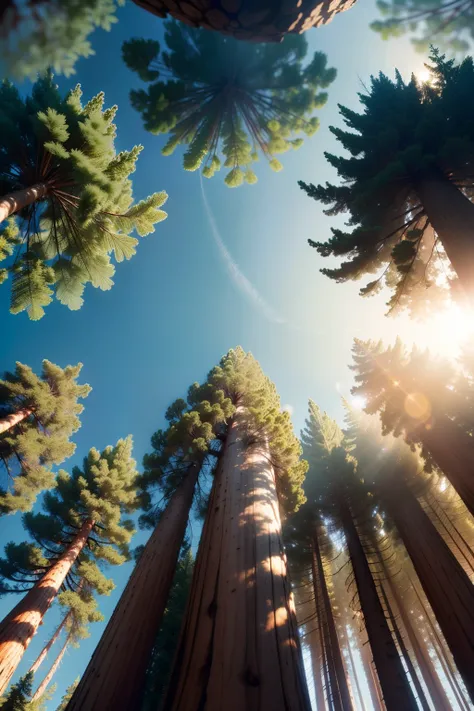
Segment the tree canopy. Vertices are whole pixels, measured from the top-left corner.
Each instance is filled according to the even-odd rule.
[[[210,179],[224,165],[228,170],[224,182],[233,188],[245,182],[252,184],[258,179],[251,167],[261,153],[273,170],[280,171],[282,166],[276,155],[301,146],[303,139],[301,135],[311,136],[320,125],[314,111],[327,103],[326,89],[336,77],[336,70],[327,66],[326,55],[317,51],[306,64],[307,42],[303,36],[290,35],[280,44],[245,44],[219,34],[198,30],[170,21],[165,24],[165,51],[155,40],[133,39],[123,44],[123,60],[150,87],[131,91],[131,103],[142,115],[145,128],[155,134],[170,134],[162,153],[170,156],[179,145],[187,146],[182,163],[186,170],[194,171],[202,167],[202,174]]]
[[[119,262],[134,256],[138,240],[130,234],[135,230],[141,237],[153,232],[155,224],[167,216],[160,208],[167,198],[164,192],[155,193],[138,203],[133,202],[131,176],[142,147],[137,145],[129,151],[117,152],[115,147],[116,129],[114,122],[117,106],[104,109],[104,94],[100,93],[83,106],[81,99],[82,92],[79,84],[63,98],[54,82],[52,73],[48,72],[36,81],[29,96],[23,97],[14,85],[5,79],[0,88],[0,192],[7,197],[13,191],[37,190],[41,195],[37,200],[21,201],[18,215],[0,225],[0,258],[7,262],[0,272],[1,281],[12,277],[11,311],[16,314],[26,309],[31,319],[36,320],[44,316],[44,307],[51,303],[53,295],[63,304],[74,310],[81,308],[86,283],[106,291],[112,287],[115,268],[110,257]]]

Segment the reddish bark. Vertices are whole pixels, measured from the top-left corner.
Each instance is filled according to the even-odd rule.
[[[58,668],[66,651],[72,636],[72,632],[69,632],[61,649],[49,671],[39,686],[32,698],[31,701],[34,702],[38,700],[42,697]]]
[[[45,614],[54,600],[69,571],[83,548],[94,526],[94,521],[86,520],[72,543],[60,558],[43,576],[4,619],[0,624],[0,695],[4,692],[22,657],[42,621]]]
[[[170,683],[162,710],[184,711],[310,711],[310,706],[297,632],[295,611],[287,575],[274,473],[267,444],[248,444],[245,411],[239,406],[231,422],[216,476],[197,558],[189,599]]]
[[[179,488],[173,494],[142,554],[133,572],[79,684],[68,705],[68,711],[78,710],[87,711],[112,708],[116,711],[128,711],[139,707],[148,662],[164,613],[180,550],[184,537],[196,483],[201,465],[196,463],[190,469]]]
[[[35,661],[31,667],[30,666],[29,672],[35,674],[46,657],[49,651],[59,636],[62,630],[67,622],[70,618],[72,613],[71,609],[63,618],[61,622],[56,629],[52,636],[47,643],[43,648]]]
[[[377,675],[374,666],[369,643],[368,642],[362,645],[361,652],[365,674],[373,707],[377,711],[385,711],[385,705],[382,698],[382,693]]]
[[[18,411],[0,419],[0,434],[2,434],[21,422],[32,414],[32,410],[25,408]]]
[[[6,195],[0,198],[0,223],[7,219],[10,216],[18,212],[29,205],[42,199],[48,193],[48,186],[44,183],[39,183],[29,187]]]

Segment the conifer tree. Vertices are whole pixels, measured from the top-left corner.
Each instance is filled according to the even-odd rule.
[[[100,568],[105,563],[116,565],[122,564],[128,558],[128,544],[133,533],[133,524],[122,516],[137,507],[135,463],[131,456],[132,442],[130,437],[100,452],[91,448],[82,468],[75,467],[70,475],[64,471],[59,471],[56,490],[44,495],[44,514],[26,513],[23,519],[25,527],[36,543],[6,544],[5,558],[0,561],[0,571],[3,578],[11,581],[13,585],[4,584],[4,589],[17,592],[27,591],[23,598],[4,619],[0,624],[0,693],[5,689],[45,614],[62,589],[77,589],[80,581],[100,594],[110,594],[114,584],[105,577]]]
[[[420,84],[414,76],[405,84],[398,71],[394,82],[383,74],[371,78],[370,90],[359,96],[364,111],[358,113],[343,106],[339,107],[343,121],[352,131],[331,127],[332,132],[349,156],[324,155],[342,179],[341,184],[312,185],[300,181],[300,186],[311,197],[327,206],[325,214],[332,216],[348,212],[351,230],[332,228],[332,237],[326,241],[309,241],[323,257],[333,256],[346,258],[339,267],[320,270],[336,282],[360,279],[368,274],[377,274],[376,278],[361,289],[361,296],[376,293],[386,284],[392,292],[388,310],[419,305],[426,309],[434,309],[439,299],[446,299],[451,285],[452,296],[463,290],[472,298],[474,291],[474,248],[470,236],[474,228],[473,182],[474,132],[468,121],[474,86],[474,64],[470,56],[457,66],[433,49],[430,59],[433,84]]]
[[[229,187],[255,183],[257,178],[251,167],[261,154],[276,172],[283,168],[276,156],[289,150],[300,147],[303,142],[301,135],[312,136],[320,124],[313,112],[327,102],[326,89],[336,77],[336,70],[327,66],[327,57],[318,51],[306,65],[307,43],[303,36],[287,36],[281,44],[263,45],[241,43],[229,37],[190,28],[172,21],[165,23],[165,51],[155,40],[133,39],[123,44],[123,56],[126,64],[150,85],[147,89],[131,90],[131,103],[142,115],[145,128],[155,134],[169,134],[169,139],[162,150],[163,155],[171,155],[180,144],[186,146],[183,162],[185,170],[195,171],[202,167],[202,174],[210,179],[223,165],[228,171],[224,180]]]
[[[0,459],[9,478],[14,478],[11,490],[0,490],[0,514],[31,510],[39,492],[54,487],[54,476],[50,469],[53,464],[59,464],[74,453],[75,447],[69,437],[81,427],[79,417],[84,407],[77,400],[87,397],[91,389],[87,384],[81,385],[77,381],[83,364],[62,368],[44,359],[41,376],[37,376],[30,367],[17,362],[14,373],[6,373],[0,383]]]
[[[4,81],[0,87],[0,230],[0,257],[7,261],[1,275],[3,281],[10,273],[12,277],[11,309],[14,314],[26,309],[33,320],[41,318],[54,293],[59,301],[73,310],[81,307],[84,288],[87,283],[103,290],[110,290],[115,269],[111,261],[112,253],[118,263],[133,256],[138,240],[130,234],[135,230],[141,237],[153,232],[155,224],[167,216],[160,208],[167,198],[165,193],[155,193],[138,203],[133,202],[131,176],[142,146],[118,153],[115,148],[116,126],[113,121],[118,107],[103,108],[104,94],[100,93],[82,106],[80,85],[62,97],[49,72],[36,81],[29,96],[24,99],[10,82]]]
[[[68,687],[67,687],[66,691],[62,698],[60,703],[56,710],[57,711],[66,711],[69,702],[79,682],[79,678],[78,678]]]
[[[7,696],[1,704],[0,708],[4,711],[29,711],[28,708],[32,690],[33,674],[30,672],[19,680],[11,689]]]

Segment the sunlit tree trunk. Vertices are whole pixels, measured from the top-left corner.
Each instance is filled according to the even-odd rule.
[[[17,411],[3,418],[0,418],[0,434],[1,434],[7,431],[24,420],[32,414],[32,410],[25,408]]]
[[[439,513],[436,507],[424,496],[429,514],[438,531],[443,531],[448,537],[455,551],[454,554],[458,559],[462,566],[465,564],[468,570],[468,575],[474,574],[473,555],[469,545],[455,525],[450,520],[440,506],[441,513]],[[453,529],[463,545],[456,539],[451,529]]]
[[[0,694],[4,692],[24,653],[41,623],[44,616],[54,600],[62,584],[81,551],[85,545],[94,526],[94,521],[89,519],[84,522],[75,539],[60,558],[43,576],[4,619],[0,624]]]
[[[230,425],[217,471],[195,567],[188,605],[169,686],[163,705],[165,711],[283,711],[309,711],[310,707],[297,631],[295,611],[287,573],[287,565],[281,535],[281,527],[274,473],[267,442],[251,443],[248,433],[245,410],[239,404]]]
[[[32,186],[6,195],[0,198],[0,223],[7,219],[10,215],[17,213],[24,208],[44,198],[48,191],[48,187],[46,183],[39,183]]]
[[[70,609],[60,623],[51,637],[43,648],[35,661],[30,668],[29,672],[35,674],[46,657],[49,651],[59,636],[62,630],[71,617],[72,613]]]
[[[41,683],[31,700],[32,702],[36,702],[42,697],[58,668],[66,651],[72,636],[72,631],[67,636],[63,645],[61,649],[49,671]]]

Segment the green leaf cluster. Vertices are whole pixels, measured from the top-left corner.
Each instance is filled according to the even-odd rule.
[[[210,178],[223,166],[227,169],[225,183],[230,187],[254,183],[258,180],[251,167],[261,153],[275,172],[283,168],[275,156],[301,146],[303,140],[301,134],[311,137],[320,125],[314,111],[323,106],[328,98],[325,89],[335,80],[336,70],[327,66],[327,57],[319,51],[306,63],[307,43],[303,35],[288,35],[281,44],[246,44],[222,35],[188,27],[173,21],[165,23],[164,50],[157,41],[142,39],[127,40],[123,46],[123,58],[128,67],[137,73],[140,79],[150,84],[147,90],[134,88],[131,93],[132,106],[141,113],[146,129],[155,134],[166,134],[170,136],[161,153],[171,155],[180,144],[186,147],[183,162],[185,170],[194,171],[201,168],[204,176]]]

